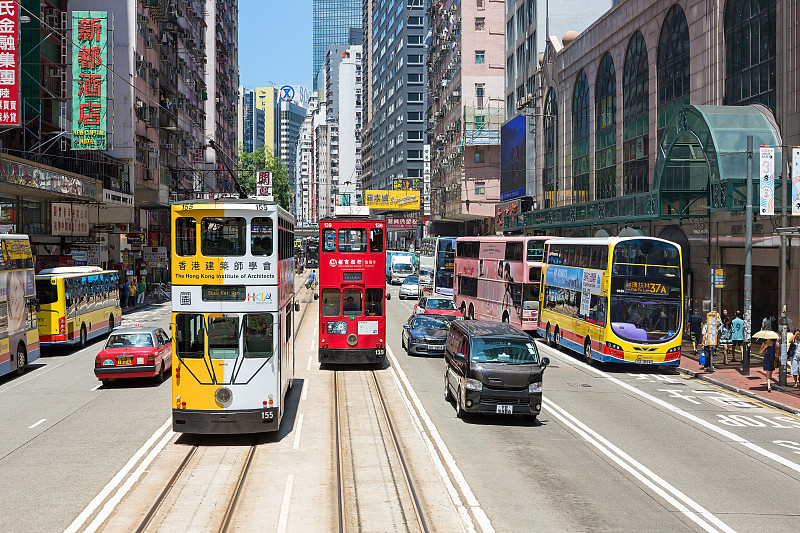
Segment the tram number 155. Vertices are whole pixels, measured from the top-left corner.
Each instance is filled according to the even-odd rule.
[[[274,419],[274,412],[272,411],[264,411],[266,412],[262,412],[262,420],[265,421],[273,421]]]

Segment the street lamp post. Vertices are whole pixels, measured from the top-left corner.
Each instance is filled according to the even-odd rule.
[[[752,315],[751,301],[752,293],[752,247],[753,203],[752,178],[753,140],[753,136],[747,135],[746,203],[745,218],[746,218],[744,287],[744,297],[745,301],[743,345],[743,375],[749,376],[750,372],[750,342]]]

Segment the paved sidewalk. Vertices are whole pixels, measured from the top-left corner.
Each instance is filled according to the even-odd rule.
[[[800,389],[793,387],[793,378],[787,369],[787,386],[778,386],[777,382],[779,373],[777,369],[773,374],[772,392],[768,392],[766,386],[766,374],[762,369],[762,357],[757,354],[757,345],[752,346],[755,351],[750,358],[750,370],[749,375],[744,375],[739,353],[735,363],[722,364],[722,354],[718,353],[714,358],[714,372],[711,373],[699,366],[699,357],[693,353],[691,342],[683,342],[681,364],[679,371],[745,396],[753,398],[773,407],[795,413],[800,414]]]

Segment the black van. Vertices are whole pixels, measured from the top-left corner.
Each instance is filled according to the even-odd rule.
[[[452,321],[446,342],[445,357],[445,400],[455,400],[457,416],[462,419],[470,412],[523,415],[535,418],[541,411],[543,371],[549,364],[548,357],[540,358],[536,344],[530,336],[509,323],[467,320]]]

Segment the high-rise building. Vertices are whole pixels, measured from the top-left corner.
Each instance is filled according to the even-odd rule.
[[[291,205],[290,211],[296,216],[300,212],[297,208],[297,197],[299,196],[300,186],[297,179],[296,168],[296,163],[298,140],[299,136],[306,114],[306,107],[289,100],[281,100],[280,105],[280,135],[279,156],[282,162],[286,166],[288,173],[289,181],[295,200]]]
[[[252,153],[259,148],[264,146],[265,130],[265,124],[264,111],[256,107],[255,103],[256,97],[255,92],[240,88],[238,112],[241,117],[239,124],[237,137],[239,138],[242,148],[245,153]]]
[[[319,89],[318,82],[318,74],[324,62],[326,52],[329,46],[339,44],[361,44],[362,8],[362,0],[314,0],[313,7],[313,50],[312,77],[314,81],[314,90]]]
[[[256,103],[256,107],[264,112],[265,127],[264,144],[269,154],[276,155],[279,148],[278,101],[278,88],[271,86],[266,87],[255,87]]]
[[[295,198],[300,201],[297,211],[298,224],[305,226],[317,222],[316,208],[318,195],[315,169],[316,165],[315,120],[319,115],[319,100],[315,91],[308,101],[308,108],[298,137],[297,158],[297,165],[296,172],[300,182]],[[321,119],[324,120],[324,112]]]
[[[363,101],[362,110],[363,125],[361,134],[362,180],[362,190],[372,189],[372,131],[371,127],[372,117],[372,86],[371,45],[374,41],[372,34],[374,9],[372,0],[362,0],[362,59],[363,81],[362,97]]]

